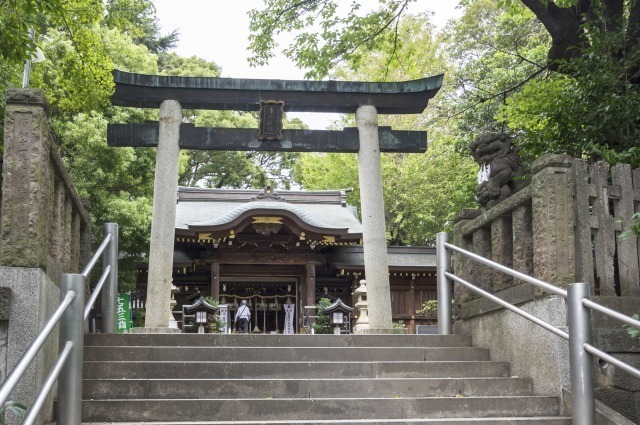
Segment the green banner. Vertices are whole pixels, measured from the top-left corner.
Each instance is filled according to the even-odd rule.
[[[130,296],[129,292],[124,294],[118,294],[116,312],[117,330],[117,334],[130,333],[131,323],[130,300]]]

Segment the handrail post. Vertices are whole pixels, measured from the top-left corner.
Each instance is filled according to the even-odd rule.
[[[436,240],[436,265],[437,287],[438,321],[437,320],[438,334],[443,335],[448,335],[452,334],[452,296],[451,283],[444,274],[451,271],[451,253],[446,249],[445,245],[449,240],[449,235],[445,232],[437,233]]]
[[[102,333],[116,333],[116,313],[117,301],[118,279],[118,224],[114,223],[104,223],[103,227],[105,238],[108,234],[112,234],[112,238],[109,244],[106,248],[103,254],[102,262],[103,272],[107,266],[111,265],[111,270],[104,286],[101,297],[102,317]]]
[[[584,344],[591,344],[591,311],[582,304],[583,299],[589,299],[589,283],[575,283],[568,285],[567,299],[569,330],[569,345],[571,380],[572,408],[572,424],[577,425],[595,425],[595,405],[593,385],[593,358],[584,348]]]
[[[60,352],[64,350],[67,341],[73,342],[73,348],[61,372],[58,383],[58,413],[57,424],[80,425],[82,417],[82,380],[84,337],[84,321],[85,277],[81,274],[63,274],[61,284],[61,299],[70,291],[76,292],[76,297],[60,318],[59,342]]]

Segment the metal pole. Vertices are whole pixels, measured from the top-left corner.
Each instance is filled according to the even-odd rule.
[[[572,424],[577,425],[595,425],[595,406],[593,384],[593,358],[584,348],[584,344],[591,344],[591,311],[582,304],[583,299],[589,299],[589,283],[575,283],[568,286],[568,293],[567,300],[569,324],[569,343],[570,359],[572,406]]]
[[[104,252],[102,262],[103,272],[109,266],[111,266],[103,291],[101,300],[102,314],[102,333],[116,333],[116,318],[118,279],[118,225],[115,223],[105,223],[103,224],[105,238],[108,234],[112,234],[112,238],[108,246]]]
[[[436,240],[436,265],[437,287],[438,321],[438,334],[443,335],[448,335],[452,334],[452,297],[451,284],[445,273],[451,271],[451,253],[446,249],[445,245],[449,240],[449,235],[445,232],[437,233]]]
[[[64,351],[68,341],[72,342],[74,348],[70,354],[62,370],[58,383],[58,413],[57,424],[80,425],[82,418],[82,377],[84,338],[84,303],[85,277],[80,274],[63,274],[61,284],[61,294],[65,294],[69,291],[75,292],[76,296],[73,302],[65,312],[60,320],[59,342],[60,352]]]

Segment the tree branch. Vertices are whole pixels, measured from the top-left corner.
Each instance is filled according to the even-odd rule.
[[[491,100],[505,96],[510,93],[516,90],[540,74],[548,68],[546,67],[538,70],[513,86],[506,89],[500,92],[491,95],[487,97],[478,97],[479,100],[458,112],[452,115],[452,117],[458,116],[480,104],[484,103]]]
[[[521,0],[523,4],[533,12],[549,33],[552,39],[552,45],[549,51],[548,56],[549,61],[553,62],[559,59],[570,59],[579,55],[583,41],[582,36],[583,32],[582,25],[582,15],[588,11],[591,4],[591,0],[579,0],[577,5],[567,8],[561,8],[550,1],[545,5],[541,0]]]

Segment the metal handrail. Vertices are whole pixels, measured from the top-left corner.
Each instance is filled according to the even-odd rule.
[[[538,325],[560,337],[566,340],[569,340],[569,334],[544,321],[505,301],[483,290],[451,273],[446,272],[445,276],[457,282],[488,299],[495,302],[509,310],[514,312],[526,319]]]
[[[83,270],[81,274],[86,278],[90,273],[95,265],[102,255],[108,245],[111,241],[113,237],[111,233],[108,233],[101,244],[96,251],[93,256]]]
[[[588,299],[583,300],[583,305],[593,310],[595,310],[612,318],[623,322],[631,326],[635,327],[640,328],[640,320],[633,319],[633,318],[611,309],[594,302]]]
[[[86,304],[84,312],[84,319],[87,319],[94,304],[101,292],[103,286],[106,280],[109,276],[111,269],[111,265],[108,265],[103,272],[94,290]]]
[[[589,285],[585,283],[576,283],[569,285],[567,291],[497,263],[449,243],[447,233],[438,233],[437,238],[437,256],[438,334],[452,334],[452,323],[451,304],[452,298],[450,281],[458,283],[514,312],[562,338],[569,341],[573,413],[572,423],[582,425],[595,425],[595,400],[593,390],[592,355],[608,362],[640,379],[640,370],[622,361],[591,345],[591,309],[640,329],[640,321],[594,302],[589,299]],[[451,257],[448,250],[458,253],[481,263],[493,269],[501,271],[518,279],[541,288],[548,292],[565,298],[567,302],[569,333],[565,332],[460,278],[451,272]]]
[[[500,264],[492,261],[476,254],[458,247],[445,241],[444,246],[451,250],[459,253],[497,270],[501,271],[518,279],[532,284],[546,291],[567,298],[567,291],[550,284]]]
[[[62,315],[67,309],[75,298],[77,294],[71,291],[66,293],[61,303],[54,313],[29,347],[21,357],[13,369],[0,388],[0,406],[4,404],[8,399],[11,393],[21,378],[48,338],[52,331],[58,324]]]
[[[67,341],[63,350],[60,354],[53,368],[44,383],[33,404],[29,410],[27,416],[21,425],[30,425],[34,423],[47,398],[49,393],[53,387],[61,372],[63,367],[70,355],[74,347],[73,341]]]
[[[118,226],[114,223],[105,223],[104,227],[105,237],[98,249],[81,274],[63,274],[61,284],[61,301],[59,306],[18,362],[0,388],[0,405],[4,405],[20,380],[42,348],[55,327],[59,324],[59,356],[37,395],[23,423],[29,425],[34,423],[51,390],[58,380],[58,414],[57,423],[68,425],[80,425],[82,412],[82,368],[84,341],[84,321],[100,292],[104,290],[102,306],[105,332],[115,333],[116,329],[115,322],[116,314],[118,242]],[[84,293],[86,279],[101,255],[103,272],[98,284],[88,303],[84,306]]]

